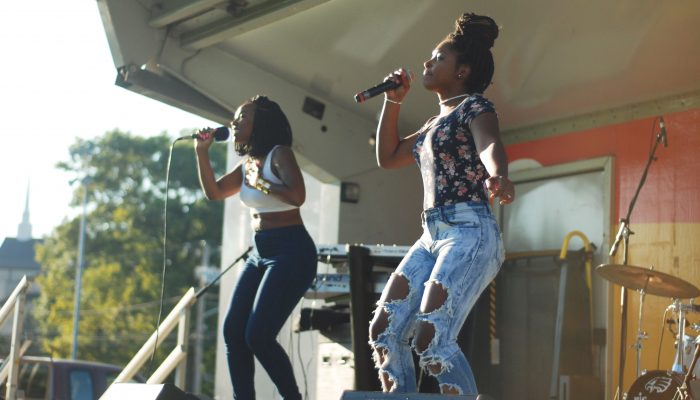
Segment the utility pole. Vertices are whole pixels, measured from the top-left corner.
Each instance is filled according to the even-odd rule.
[[[73,359],[77,359],[80,310],[81,286],[83,265],[84,261],[84,245],[86,216],[88,183],[88,178],[81,179],[83,189],[82,210],[79,234],[78,253],[76,265],[75,294],[74,304],[73,331],[71,357]]]

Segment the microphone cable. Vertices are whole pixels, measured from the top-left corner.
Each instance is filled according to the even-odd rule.
[[[151,370],[158,346],[159,334],[159,329],[161,321],[164,301],[165,282],[167,267],[167,213],[170,170],[174,145],[183,138],[177,138],[170,145],[166,167],[165,192],[163,216],[162,257],[162,263],[161,286],[159,304],[159,308],[156,326],[156,334],[154,346],[146,371],[146,376],[150,375]]]
[[[175,144],[180,140],[191,139],[194,135],[176,138],[170,145],[166,167],[165,192],[163,215],[162,258],[161,288],[159,302],[159,308],[156,326],[156,334],[153,351],[146,369],[146,375],[150,375],[157,350],[159,338],[159,329],[162,317],[167,267],[167,213],[170,172],[173,152]],[[248,249],[224,270],[211,282],[205,287],[199,290],[196,294],[197,299],[207,290],[217,282],[219,278],[236,264],[240,260],[247,257],[247,255],[253,248],[248,246]],[[226,137],[221,136],[221,140],[225,140],[228,136],[228,132],[226,132]],[[217,128],[217,135],[219,131]]]

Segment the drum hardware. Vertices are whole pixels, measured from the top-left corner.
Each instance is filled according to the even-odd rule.
[[[638,290],[643,289],[647,294],[676,299],[689,299],[700,296],[700,289],[688,282],[680,278],[661,272],[651,269],[634,266],[611,264],[597,266],[596,270],[602,277],[612,282],[620,285],[628,289]]]
[[[645,295],[645,290],[641,289],[643,290],[639,290],[640,299],[639,303],[638,326],[635,345],[634,343],[633,347],[636,352],[636,364],[637,376],[641,376],[641,360],[642,340],[648,339],[648,336],[646,332],[642,331],[641,325],[643,312],[643,308]]]
[[[684,378],[680,387],[678,388],[677,393],[673,400],[692,400],[693,396],[690,392],[689,387],[689,383],[700,354],[700,342],[695,341],[697,342],[692,362]]]
[[[678,314],[678,318],[677,351],[673,366],[672,367],[672,371],[678,373],[684,373],[684,361],[686,341],[686,324],[687,326],[686,315],[689,310],[695,312],[697,308],[692,302],[689,304],[682,304],[679,299],[674,299],[673,303],[666,309]],[[692,372],[692,369],[688,370]]]
[[[683,376],[669,371],[659,370],[653,370],[637,378],[629,388],[624,399],[629,400],[693,400],[686,385],[684,388],[684,380]]]
[[[665,297],[670,297],[674,299],[674,306],[682,316],[681,318],[679,332],[685,333],[685,314],[689,307],[680,303],[679,299],[700,297],[700,289],[683,279],[648,268],[625,265],[609,264],[597,266],[596,270],[602,277],[625,288],[640,291],[640,305],[639,310],[637,339],[634,345],[637,355],[637,374],[639,378],[641,371],[640,367],[642,342],[649,336],[640,329],[645,295],[648,294]],[[682,373],[682,354],[679,354],[681,370]],[[674,362],[674,372],[677,367]],[[623,360],[619,361],[623,366]]]

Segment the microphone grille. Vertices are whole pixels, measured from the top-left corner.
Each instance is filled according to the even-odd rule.
[[[227,126],[222,126],[217,128],[214,132],[214,140],[220,142],[228,140],[230,136],[230,130]]]

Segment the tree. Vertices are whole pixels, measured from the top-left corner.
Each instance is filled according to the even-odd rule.
[[[124,365],[132,357],[154,330],[158,313],[163,269],[163,219],[168,153],[171,140],[166,134],[145,138],[114,130],[92,140],[77,139],[70,149],[70,160],[58,164],[58,168],[75,173],[81,180],[86,179],[89,197],[84,252],[78,358]],[[173,147],[167,211],[167,241],[163,318],[189,287],[198,285],[193,272],[201,260],[195,250],[202,239],[214,247],[221,244],[223,203],[205,202],[199,186],[191,141]],[[76,259],[80,216],[59,225],[38,249],[37,258],[43,267],[38,282],[42,291],[34,311],[38,326],[38,340],[43,351],[57,357],[68,357],[71,350]],[[221,174],[225,166],[225,146],[213,146],[211,150],[212,166]],[[76,185],[72,206],[80,206],[82,201],[82,185]]]

